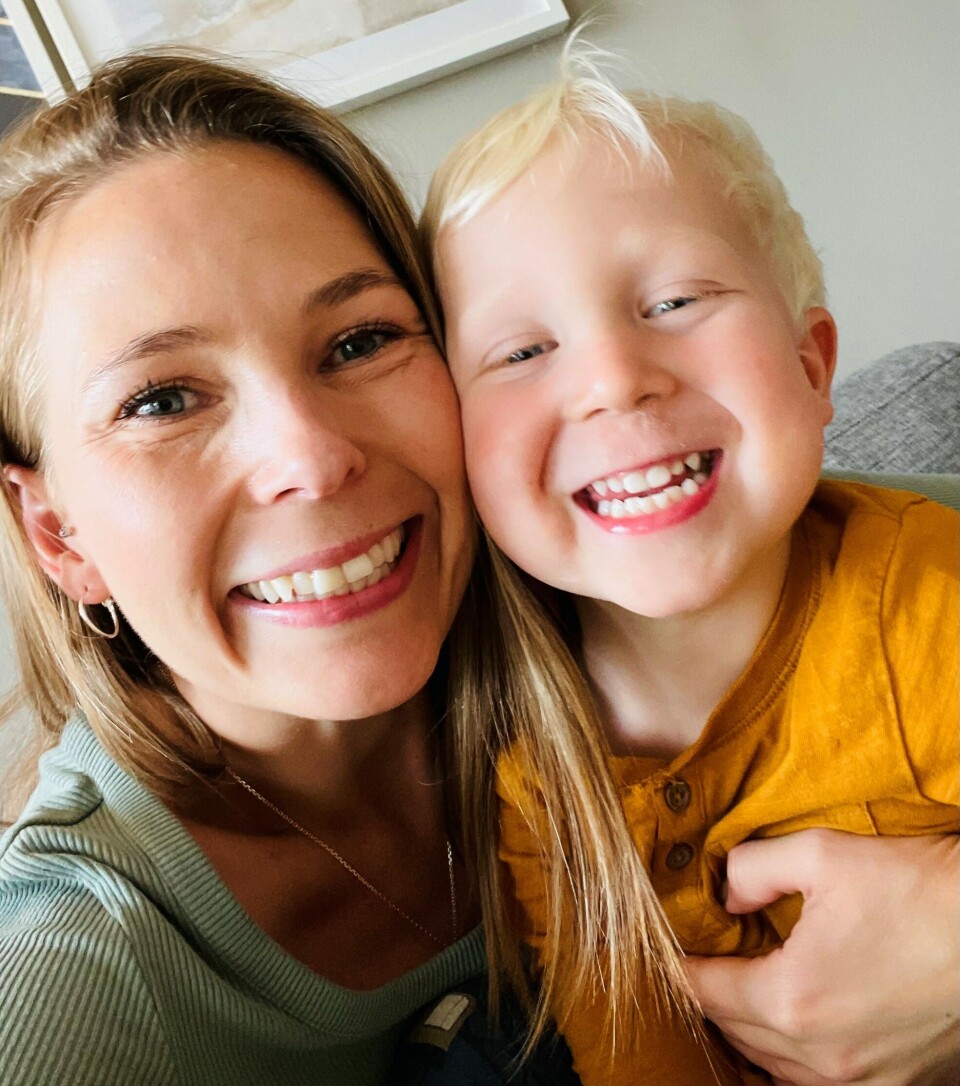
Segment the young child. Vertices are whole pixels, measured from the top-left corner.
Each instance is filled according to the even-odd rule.
[[[461,400],[470,480],[478,511],[492,539],[540,588],[547,636],[561,636],[584,671],[597,711],[571,700],[543,726],[510,720],[478,741],[499,752],[500,856],[508,872],[487,872],[537,958],[546,1006],[567,1036],[584,1084],[770,1081],[657,1004],[657,990],[677,983],[672,953],[624,848],[621,875],[611,857],[626,828],[682,951],[707,955],[764,954],[782,943],[799,917],[801,900],[787,897],[751,916],[730,916],[723,907],[724,856],[739,842],[817,826],[873,836],[958,831],[958,583],[960,528],[956,514],[916,495],[818,479],[836,350],[835,322],[825,308],[821,265],[773,167],[746,122],[712,104],[617,91],[595,73],[567,78],[493,118],[454,151],[435,176],[423,218],[447,320],[447,349]],[[524,638],[516,637],[499,670],[537,666]],[[514,977],[519,955],[493,947]],[[569,796],[585,786],[595,798],[575,806]]]

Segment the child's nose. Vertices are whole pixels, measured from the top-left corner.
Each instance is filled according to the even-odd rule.
[[[603,411],[628,412],[635,410],[646,402],[668,396],[675,390],[676,380],[667,367],[657,361],[639,336],[611,335],[596,341],[591,349],[574,362],[567,401],[568,415],[575,420],[582,420]]]

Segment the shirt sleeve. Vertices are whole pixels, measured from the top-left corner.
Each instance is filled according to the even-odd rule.
[[[0,891],[0,1081],[6,1086],[130,1086],[180,1086],[162,1031],[159,1016],[128,939],[108,913],[82,889],[53,881],[47,884],[6,884]]]
[[[928,800],[955,808],[960,800],[960,568],[960,515],[932,501],[920,501],[903,509],[899,536],[889,563],[881,601],[881,621],[886,657],[905,750],[921,794]]]

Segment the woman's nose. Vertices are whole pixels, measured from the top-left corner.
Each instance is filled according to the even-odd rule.
[[[366,467],[366,458],[361,448],[350,436],[336,410],[315,403],[311,405],[290,398],[282,405],[274,404],[274,410],[262,411],[258,425],[251,427],[246,436],[251,469],[248,486],[254,500],[260,504],[269,504],[292,497],[316,500],[332,496],[351,480],[361,477]]]
[[[631,412],[650,402],[669,396],[676,388],[677,380],[665,363],[657,358],[654,345],[644,335],[625,330],[595,338],[590,346],[569,360],[571,373],[567,399],[567,415],[574,420],[583,420],[601,412]]]

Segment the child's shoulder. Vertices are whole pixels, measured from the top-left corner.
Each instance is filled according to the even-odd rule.
[[[878,545],[884,540],[897,543],[918,540],[926,547],[955,546],[960,535],[960,512],[922,493],[852,480],[822,479],[808,505],[806,518],[835,525],[846,535],[853,534],[860,536],[875,532]],[[949,502],[951,493],[948,485],[943,497]],[[956,478],[955,488],[960,496],[960,478]]]
[[[885,614],[900,607],[912,614],[918,599],[937,601],[938,608],[956,609],[960,571],[960,513],[919,493],[848,481],[826,480],[820,483],[802,519],[808,537],[816,540],[815,547],[827,560],[832,593],[852,591],[861,602],[868,596],[880,601]]]

